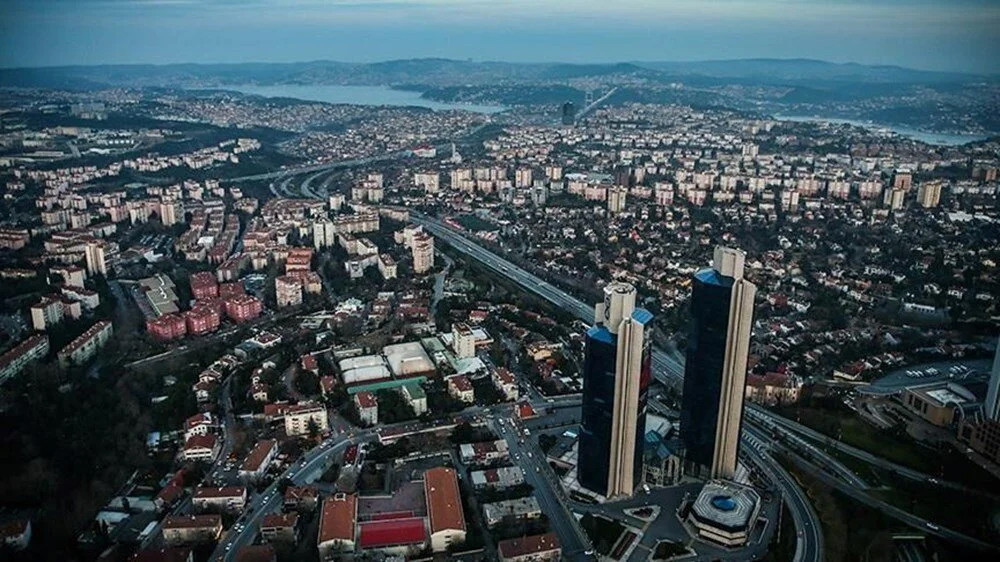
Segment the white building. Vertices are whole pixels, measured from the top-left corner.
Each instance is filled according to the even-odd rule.
[[[310,430],[310,422],[314,423],[319,434],[323,434],[329,430],[327,409],[319,404],[306,402],[297,404],[289,407],[284,416],[285,428],[286,435],[291,436],[299,436],[308,435]]]

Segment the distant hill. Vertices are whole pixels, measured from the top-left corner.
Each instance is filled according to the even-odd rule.
[[[865,65],[854,63],[835,63],[811,59],[739,59],[690,62],[633,62],[637,66],[675,75],[699,75],[708,77],[758,80],[766,82],[799,83],[813,81],[829,81],[875,83],[950,83],[976,81],[996,81],[997,77],[990,77],[970,74],[919,70],[887,65]]]
[[[90,88],[112,86],[214,87],[238,84],[276,85],[285,84],[401,85],[420,84],[442,87],[556,82],[580,78],[625,75],[663,82],[683,80],[694,83],[717,84],[735,82],[814,87],[821,90],[846,83],[865,84],[939,84],[996,81],[997,77],[909,69],[895,66],[871,66],[851,63],[841,64],[805,59],[757,59],[690,62],[631,62],[599,64],[480,62],[433,58],[365,63],[347,63],[332,61],[285,63],[132,65],[111,65],[0,69],[0,86],[35,87]]]

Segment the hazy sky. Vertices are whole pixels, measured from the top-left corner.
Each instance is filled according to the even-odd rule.
[[[634,60],[697,60],[752,57],[807,58],[909,66],[917,68],[1000,72],[1000,0],[727,0],[0,0],[0,67],[72,64],[334,60],[365,61],[422,57],[469,58],[479,60],[595,62]]]

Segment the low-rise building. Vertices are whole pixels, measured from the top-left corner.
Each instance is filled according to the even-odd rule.
[[[533,535],[499,541],[496,545],[501,562],[556,562],[561,559],[562,547],[555,533],[551,532],[539,535]]]
[[[240,486],[227,486],[225,487],[199,487],[195,489],[192,498],[192,505],[196,510],[201,511],[236,513],[242,511],[245,506],[247,497],[247,488]]]
[[[363,425],[372,426],[378,424],[378,403],[374,394],[367,391],[362,391],[354,394],[354,400],[359,416],[360,420]]]
[[[258,442],[246,457],[239,470],[239,476],[245,480],[254,481],[258,480],[263,477],[271,463],[276,456],[278,452],[277,442],[272,439],[265,439]]]
[[[466,535],[466,526],[456,473],[454,469],[441,467],[428,469],[424,475],[424,490],[427,509],[431,548],[433,552],[445,552],[450,545],[464,542]]]
[[[276,513],[265,516],[262,520],[260,526],[260,534],[267,542],[274,542],[295,543],[298,539],[298,525],[299,517],[297,513],[286,513],[282,514]]]
[[[516,401],[519,397],[519,390],[516,378],[512,372],[505,368],[500,367],[492,372],[492,379],[494,384],[497,389],[504,397],[508,401]]]
[[[502,490],[521,485],[525,482],[522,469],[517,466],[513,466],[474,471],[470,472],[470,476],[473,487],[478,490],[487,489]]]
[[[323,502],[317,538],[317,546],[321,560],[332,560],[343,553],[355,551],[355,529],[357,517],[357,495],[351,494],[338,493]]]
[[[37,334],[30,337],[0,357],[0,384],[21,372],[29,363],[45,357],[49,353],[50,349],[48,335]]]
[[[758,493],[752,488],[731,482],[717,480],[706,483],[690,508],[686,522],[696,529],[699,538],[729,547],[739,546],[746,543],[756,521],[760,508],[760,498]]]
[[[165,543],[170,546],[179,545],[190,545],[211,543],[217,541],[221,535],[223,528],[221,515],[215,514],[204,514],[202,515],[169,515],[163,520],[162,527],[163,538]]]
[[[449,395],[456,399],[466,403],[473,403],[475,399],[474,389],[470,380],[464,375],[454,375],[447,379],[447,384]]]
[[[189,461],[210,462],[214,460],[218,454],[219,450],[219,446],[217,438],[211,434],[206,435],[196,435],[186,440],[183,455],[185,460]]]
[[[472,443],[468,443],[460,445],[459,449],[461,461],[466,464],[475,463],[489,463],[507,458],[509,454],[507,440],[499,439],[500,440]]]
[[[283,501],[283,508],[287,511],[311,512],[317,507],[319,496],[318,490],[314,487],[310,486],[289,486],[285,491]]]
[[[540,505],[534,496],[527,497],[482,504],[484,521],[491,530],[505,520],[514,522],[540,518],[542,514]]]
[[[104,320],[96,323],[85,332],[57,353],[59,364],[65,368],[71,365],[80,365],[85,363],[95,355],[99,349],[103,347],[112,336],[113,330],[111,321]]]

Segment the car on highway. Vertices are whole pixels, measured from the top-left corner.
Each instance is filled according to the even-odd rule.
[[[939,531],[940,527],[939,526],[935,524],[930,522],[926,522],[925,524],[927,528],[928,528],[935,531]]]

